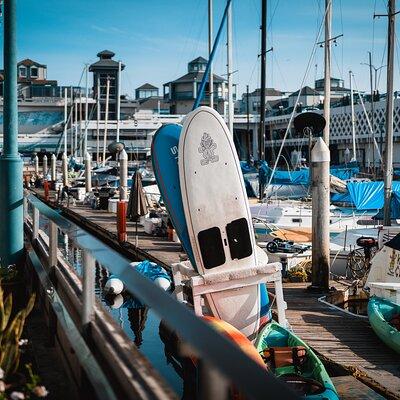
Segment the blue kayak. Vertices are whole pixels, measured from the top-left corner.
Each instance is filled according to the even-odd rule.
[[[368,306],[368,315],[371,326],[379,338],[387,345],[400,354],[400,331],[395,326],[394,321],[396,317],[399,318],[400,314],[400,305],[394,303],[383,298],[372,296],[369,301]]]

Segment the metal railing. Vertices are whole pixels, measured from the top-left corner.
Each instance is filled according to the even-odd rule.
[[[192,349],[199,360],[200,374],[201,399],[209,399],[218,394],[218,399],[228,398],[228,385],[232,383],[244,394],[250,399],[278,398],[283,399],[295,399],[299,398],[285,384],[242,352],[236,345],[218,333],[211,327],[199,318],[186,306],[175,300],[172,296],[153,284],[153,282],[139,273],[131,266],[130,261],[49,207],[33,195],[27,195],[24,199],[24,210],[27,217],[29,204],[33,207],[32,222],[32,240],[38,239],[40,213],[49,219],[49,265],[57,266],[58,230],[66,234],[83,253],[82,300],[83,304],[82,323],[84,327],[90,325],[94,318],[95,308],[94,260],[96,260],[111,273],[119,277],[124,283],[127,290],[149,307]],[[106,398],[104,391],[98,390],[99,398]],[[96,389],[98,378],[93,382]],[[93,373],[88,375],[92,378]]]

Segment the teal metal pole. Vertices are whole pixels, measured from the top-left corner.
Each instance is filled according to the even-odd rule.
[[[23,253],[23,164],[18,152],[18,115],[17,92],[17,48],[16,25],[17,0],[5,0],[4,5],[4,72],[3,133],[3,150],[0,160],[0,266],[4,267],[19,262]]]

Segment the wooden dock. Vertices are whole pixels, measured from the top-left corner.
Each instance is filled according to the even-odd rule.
[[[400,356],[384,345],[373,332],[367,319],[357,318],[329,307],[325,304],[318,301],[319,295],[311,293],[306,290],[306,284],[298,283],[289,283],[284,285],[285,298],[288,304],[287,317],[294,331],[314,349],[326,363],[338,370],[352,375],[388,399],[400,399]],[[68,208],[60,207],[65,215],[79,225],[97,236],[111,246],[117,247],[128,256],[140,259],[150,259],[168,268],[173,263],[179,261],[183,251],[180,245],[163,238],[149,236],[144,232],[143,227],[139,226],[138,235],[138,249],[134,247],[135,237],[135,225],[132,221],[127,223],[128,243],[119,244],[116,235],[116,215],[106,211],[94,210],[82,205],[75,205]],[[372,394],[362,396],[352,397],[349,391],[353,384],[341,382],[343,398],[383,398]],[[38,196],[42,198],[42,190],[36,190]]]

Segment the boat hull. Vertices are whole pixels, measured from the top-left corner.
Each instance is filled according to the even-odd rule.
[[[274,372],[277,377],[279,377],[285,374],[296,374],[308,379],[312,379],[320,383],[325,388],[316,393],[303,395],[304,398],[311,399],[328,399],[330,400],[339,399],[337,392],[331,380],[322,363],[308,345],[293,333],[277,324],[276,322],[271,322],[263,328],[258,336],[256,343],[256,347],[259,353],[263,352],[266,348],[271,347],[303,346],[306,350],[307,354],[307,359],[299,374],[299,371],[295,372],[293,366],[287,367],[276,368]]]
[[[400,354],[400,331],[390,324],[389,321],[396,315],[400,315],[400,306],[383,298],[372,296],[369,301],[368,306],[368,315],[371,326],[379,338],[388,346]]]

